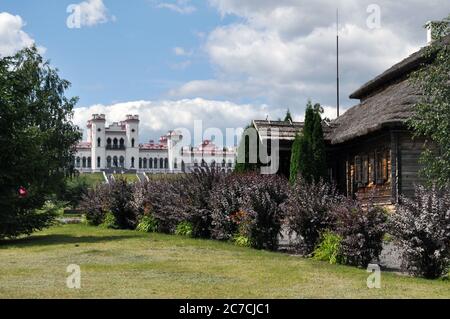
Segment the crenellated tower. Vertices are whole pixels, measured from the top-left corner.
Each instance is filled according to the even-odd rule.
[[[139,151],[139,115],[127,115],[125,121],[122,123],[125,125],[126,133],[126,162],[125,164],[127,168],[134,169],[138,169]]]
[[[91,119],[88,122],[88,140],[91,144],[91,148],[92,152],[91,157],[92,157],[91,166],[92,170],[98,171],[106,167],[105,160],[106,162],[105,153],[106,140],[105,135],[106,121],[105,114],[93,114]]]

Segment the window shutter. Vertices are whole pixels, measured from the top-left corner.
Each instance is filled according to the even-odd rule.
[[[389,150],[386,150],[383,155],[382,172],[383,183],[384,181],[385,183],[388,179],[388,166]]]
[[[376,183],[379,184],[383,184],[383,175],[382,171],[383,165],[383,154],[381,151],[377,151],[376,154],[376,160],[375,158],[376,166],[375,164],[376,170],[375,169],[376,176]]]
[[[376,161],[376,153],[372,153],[370,156],[370,173],[369,182],[376,183],[376,169],[375,165]]]
[[[362,178],[361,180],[364,185],[367,185],[369,182],[369,160],[367,155],[363,155],[365,156],[362,156]]]
[[[361,156],[355,156],[355,182],[358,184],[362,182],[362,177]]]

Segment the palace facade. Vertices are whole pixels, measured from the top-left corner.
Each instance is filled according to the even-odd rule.
[[[178,132],[172,130],[160,138],[158,142],[151,140],[147,143],[139,143],[139,115],[127,115],[123,122],[115,122],[108,126],[106,124],[106,118],[104,114],[93,114],[87,125],[87,141],[80,142],[77,146],[74,161],[75,168],[81,172],[130,172],[163,173],[176,173],[189,172],[196,168],[204,166],[214,167],[226,172],[231,171],[235,166],[236,149],[232,147],[217,147],[211,140],[205,140],[198,147],[187,146],[181,147],[180,143],[184,137]]]

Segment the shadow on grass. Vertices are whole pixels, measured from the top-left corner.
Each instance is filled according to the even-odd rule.
[[[50,234],[52,235],[38,236],[32,236],[18,239],[10,240],[0,240],[0,249],[3,248],[16,247],[23,248],[37,246],[62,245],[60,244],[84,244],[105,242],[125,240],[137,237],[133,236],[122,235],[118,236],[76,236],[56,234]]]

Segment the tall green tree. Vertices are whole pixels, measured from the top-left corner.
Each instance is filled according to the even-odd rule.
[[[318,180],[326,177],[326,162],[325,145],[323,133],[321,114],[324,112],[319,103],[314,105],[309,100],[305,112],[305,120],[303,130],[301,134],[297,134],[292,147],[290,174],[290,182],[294,184],[299,174],[307,181]]]
[[[285,116],[284,121],[287,122],[293,122],[292,116],[290,110],[288,109]]]
[[[291,153],[290,170],[290,174],[289,179],[292,185],[293,184],[294,184],[296,180],[299,173],[299,169],[300,150],[303,137],[302,133],[297,133],[294,141],[292,147]]]
[[[441,186],[450,183],[450,72],[450,46],[448,37],[444,38],[450,34],[450,16],[440,21],[432,23],[432,36],[434,40],[426,49],[425,54],[431,63],[427,62],[422,65],[422,67],[412,74],[411,78],[422,94],[422,97],[416,105],[414,114],[408,123],[417,136],[425,137],[431,141],[433,146],[428,146],[422,154],[421,162],[425,165],[421,173],[427,179],[429,183],[436,183]],[[431,27],[427,23],[426,28]]]
[[[35,48],[27,48],[10,57],[0,58],[0,238],[7,238],[29,233],[47,226],[52,222],[53,214],[39,209],[50,196],[63,187],[65,176],[71,173],[74,148],[81,135],[71,121],[77,98],[66,98],[65,93],[71,83],[60,78],[56,69],[51,68],[48,62],[44,61]]]
[[[313,176],[316,181],[322,178],[325,179],[327,175],[327,170],[326,153],[325,144],[321,114],[323,113],[323,110],[319,104],[315,104],[314,120],[314,124],[312,133],[311,144],[311,148],[313,160]]]

